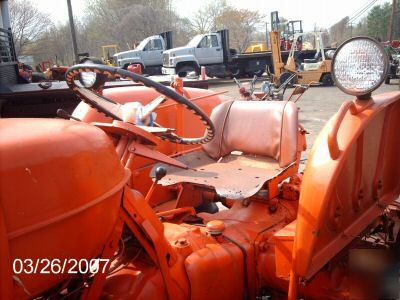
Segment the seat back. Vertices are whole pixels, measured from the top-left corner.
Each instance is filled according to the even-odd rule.
[[[278,101],[229,101],[221,104],[214,108],[211,115],[211,119],[215,126],[216,132],[214,139],[210,142],[204,145],[203,148],[212,158],[217,159],[234,151],[241,151],[248,154],[262,155],[273,158],[278,161],[280,166],[284,167],[296,160],[298,124],[298,110],[296,104],[292,102]]]

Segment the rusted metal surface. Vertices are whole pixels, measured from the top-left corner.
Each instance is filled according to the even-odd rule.
[[[278,162],[271,158],[258,156],[240,155],[239,152],[226,156],[218,161],[211,158],[203,151],[198,150],[176,158],[178,160],[189,166],[190,170],[184,170],[173,167],[165,166],[167,170],[167,175],[158,182],[164,186],[184,182],[208,186],[214,188],[219,196],[231,199],[242,199],[250,197],[258,192],[264,184],[264,183],[281,174],[286,168],[280,168]],[[152,175],[155,169],[158,165],[152,169]]]

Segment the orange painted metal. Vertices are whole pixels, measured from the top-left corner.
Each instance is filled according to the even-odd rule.
[[[173,100],[168,100],[156,110],[157,116],[156,122],[167,128],[176,128],[179,135],[186,136],[200,136],[204,134],[204,126],[192,112],[185,110],[181,111],[182,117],[181,122],[178,122],[178,105]],[[104,96],[122,104],[136,101],[145,105],[160,95],[153,89],[142,86],[138,87],[124,87],[112,89],[105,89],[103,92]],[[154,161],[146,158],[135,158],[131,167],[133,178],[133,182],[132,187],[146,194],[152,183],[149,173],[153,166]],[[189,99],[194,98],[193,102],[209,115],[214,107],[221,102],[219,96],[208,90],[189,88],[184,88],[185,94],[189,95]],[[94,122],[101,122],[110,123],[112,120],[93,109],[83,102],[78,105],[74,112],[73,116],[78,118],[87,123]],[[167,155],[174,155],[199,146],[193,145],[178,145],[157,139],[157,145],[156,150]],[[160,189],[155,197],[161,202],[172,199],[174,196],[167,190]]]
[[[132,64],[127,67],[127,70],[133,73],[140,74],[142,74],[142,68],[141,64]]]
[[[102,130],[88,124],[61,120],[37,119],[1,119],[0,124],[0,150],[0,178],[1,198],[0,202],[2,209],[1,230],[6,234],[1,237],[1,248],[5,250],[1,256],[1,278],[11,278],[9,262],[19,259],[30,259],[35,262],[41,259],[90,259],[100,254],[105,243],[112,232],[116,221],[124,186],[130,176],[130,172],[124,170],[109,138]],[[9,285],[1,291],[2,295],[14,295],[10,299],[37,295],[62,282],[70,276],[66,273],[60,274],[55,273],[43,274],[37,270],[31,274],[24,272],[14,275],[13,291],[9,291]]]
[[[296,276],[309,279],[315,274],[337,253],[346,246],[357,236],[363,232],[371,222],[381,214],[384,207],[396,199],[400,190],[400,183],[393,178],[399,178],[400,166],[398,143],[389,142],[398,140],[400,113],[400,93],[393,92],[386,94],[374,96],[372,100],[365,102],[366,107],[352,113],[345,113],[352,104],[345,104],[337,117],[327,124],[316,141],[309,159],[303,179],[297,221],[296,237],[294,243],[292,284],[297,284]],[[360,197],[358,207],[354,207],[354,194]],[[332,143],[324,143],[324,140],[337,140],[337,146]],[[362,161],[357,162],[356,154],[361,155]],[[293,300],[296,294],[291,294]]]

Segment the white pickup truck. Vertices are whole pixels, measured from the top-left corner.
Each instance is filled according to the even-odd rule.
[[[266,59],[259,55],[247,54],[236,54],[235,50],[229,48],[229,30],[221,30],[219,31],[195,36],[186,46],[175,48],[163,52],[163,63],[162,74],[177,74],[181,72],[194,72],[199,75],[201,66],[206,66],[206,73],[209,77],[216,76],[214,77],[238,76],[239,74],[260,75],[265,71],[266,65]]]
[[[148,37],[141,41],[137,47],[133,50],[126,51],[117,53],[113,56],[116,65],[125,69],[131,64],[140,64],[142,67],[142,72],[150,75],[154,75],[161,74],[162,60],[162,56],[164,51],[172,47],[172,33],[170,31]]]

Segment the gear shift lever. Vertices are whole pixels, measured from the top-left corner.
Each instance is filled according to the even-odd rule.
[[[159,180],[161,180],[167,173],[166,167],[160,166],[156,168],[155,173],[155,179],[146,196],[145,199],[145,200],[148,204],[154,191]]]

